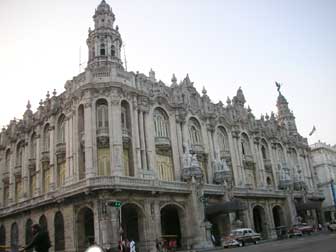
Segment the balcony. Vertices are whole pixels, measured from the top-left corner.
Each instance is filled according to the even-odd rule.
[[[130,130],[126,128],[122,128],[122,137],[123,143],[128,143],[130,141],[131,137]]]
[[[57,144],[56,145],[56,155],[65,155],[66,149],[66,144],[64,143],[59,143]]]
[[[156,147],[160,148],[161,149],[166,149],[170,148],[171,145],[170,140],[168,137],[155,137],[155,143]]]
[[[43,151],[41,157],[41,162],[49,162],[50,160],[50,156],[49,151]]]
[[[220,151],[220,157],[226,159],[226,160],[231,159],[231,155],[229,150],[225,150],[223,151],[224,150]]]
[[[28,169],[31,170],[36,170],[36,159],[34,158],[30,158],[28,161]]]
[[[204,148],[202,144],[191,144],[191,149],[194,153],[198,153],[200,154],[204,153]]]
[[[271,172],[272,170],[272,164],[270,159],[264,159],[263,161],[264,163],[264,167],[266,171]]]
[[[97,143],[99,148],[107,148],[109,145],[109,131],[108,127],[101,127],[103,128],[98,128],[96,132],[97,136]]]

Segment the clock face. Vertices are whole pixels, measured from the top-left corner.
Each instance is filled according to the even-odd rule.
[[[92,245],[94,246],[90,246],[88,249],[87,248],[85,252],[104,252],[104,250],[100,247],[97,245]]]

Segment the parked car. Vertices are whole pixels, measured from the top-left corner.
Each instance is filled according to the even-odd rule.
[[[243,246],[241,242],[237,241],[233,236],[227,236],[223,238],[222,239],[222,246],[225,248],[235,247],[239,247]]]
[[[239,228],[241,229],[236,229],[232,230],[230,236],[231,236],[236,240],[241,243],[242,246],[246,245],[248,243],[252,243],[257,244],[261,239],[261,235],[250,228]]]
[[[336,231],[336,220],[334,220],[330,222],[327,226],[329,231],[334,232],[332,231]]]
[[[309,234],[309,235],[314,232],[314,230],[313,226],[309,225],[306,223],[299,223],[301,224],[296,224],[291,228],[290,229],[288,233],[289,233],[289,237],[291,237],[305,234]]]

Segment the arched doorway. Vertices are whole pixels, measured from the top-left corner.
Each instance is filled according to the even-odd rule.
[[[256,232],[261,234],[262,238],[265,239],[267,238],[267,233],[266,226],[267,224],[265,218],[265,213],[264,209],[260,206],[255,206],[253,209],[253,214],[254,228]]]
[[[129,203],[122,206],[122,219],[123,237],[124,239],[133,240],[137,243],[138,243],[144,240],[143,223],[144,216],[143,215],[141,210],[137,205]]]
[[[181,247],[181,237],[181,224],[179,216],[179,212],[177,206],[170,204],[171,205],[167,205],[162,208],[160,213],[161,215],[161,233],[163,238],[168,237],[176,237],[177,245],[177,247]]]
[[[86,207],[84,207],[78,212],[77,217],[77,237],[78,251],[83,251],[88,247],[93,244],[95,239],[94,236],[94,216],[93,212],[90,208]]]
[[[54,219],[54,234],[55,252],[60,252],[65,250],[65,246],[64,231],[64,221],[62,213],[59,211],[57,212],[56,213]]]
[[[42,215],[39,219],[39,223],[41,227],[42,230],[47,231],[48,231],[48,227],[47,220],[45,216],[46,215]]]
[[[0,246],[5,246],[6,244],[6,231],[4,226],[2,225],[1,224],[0,231]],[[5,250],[5,248],[1,247],[0,248],[0,252],[4,252]]]
[[[275,227],[283,226],[285,225],[284,220],[283,211],[281,207],[279,206],[274,206],[272,210],[274,222]]]
[[[31,219],[28,219],[26,223],[25,230],[25,243],[28,244],[30,243],[33,237],[32,228],[33,223]],[[33,250],[34,249],[30,249],[26,251],[32,252]]]
[[[18,251],[19,243],[19,235],[18,226],[16,222],[14,222],[11,227],[11,239],[10,243],[11,243],[12,252],[16,252]]]

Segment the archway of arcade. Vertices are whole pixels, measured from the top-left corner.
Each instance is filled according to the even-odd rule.
[[[161,219],[161,231],[162,239],[167,241],[172,240],[176,240],[176,245],[178,248],[184,246],[183,238],[187,237],[186,236],[185,214],[183,209],[180,207],[176,205],[172,204],[169,204],[160,209],[162,210],[160,211]]]
[[[144,215],[140,207],[135,204],[131,203],[127,203],[122,206],[121,211],[122,215],[121,222],[123,233],[122,232],[123,239],[128,239],[129,241],[133,240],[138,244],[145,240],[144,233],[144,222],[145,220]]]
[[[77,227],[77,241],[78,251],[83,251],[87,248],[94,243],[94,216],[93,212],[90,208],[86,207],[82,207],[84,208],[81,208],[77,215],[77,223],[76,221]]]
[[[267,235],[267,224],[266,220],[265,211],[261,206],[255,206],[253,209],[253,216],[254,228],[256,232],[261,234],[262,238],[264,239],[268,238]]]
[[[272,210],[274,223],[275,227],[284,226],[285,226],[285,222],[284,215],[282,208],[279,206],[274,206]]]

